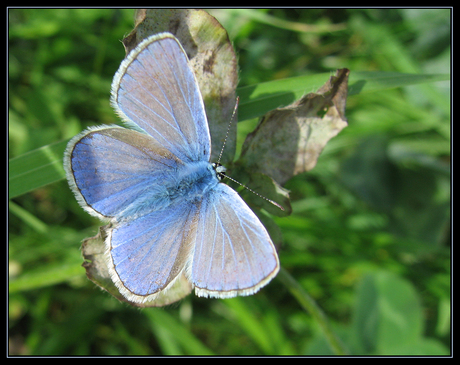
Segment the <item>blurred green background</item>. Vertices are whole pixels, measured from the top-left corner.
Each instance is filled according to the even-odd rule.
[[[291,192],[293,214],[286,218],[275,218],[284,238],[279,251],[281,264],[314,299],[350,354],[385,355],[395,354],[450,355],[450,282],[450,81],[442,81],[351,95],[346,108],[349,126],[328,143],[314,170],[291,179],[286,186]],[[169,307],[138,309],[119,302],[86,279],[79,247],[82,239],[96,234],[99,222],[80,209],[64,179],[9,200],[9,355],[333,355],[320,327],[310,314],[303,310],[278,277],[255,296],[227,300],[205,299],[192,295]],[[382,71],[422,74],[450,74],[451,15],[449,9],[277,9],[217,10],[209,11],[225,26],[239,58],[239,87],[290,77],[334,71],[346,67],[353,71]],[[118,122],[109,104],[111,80],[125,54],[120,40],[133,29],[133,9],[9,9],[9,146],[9,159],[47,145],[43,153],[52,153],[55,147],[89,126]],[[238,123],[240,145],[258,120],[248,120]],[[34,167],[29,166],[15,175],[25,174]],[[62,167],[55,167],[59,177]]]

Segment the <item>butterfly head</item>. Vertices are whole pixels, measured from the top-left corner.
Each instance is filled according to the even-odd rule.
[[[214,170],[219,181],[223,180],[226,176],[225,171],[226,173],[226,169],[222,164],[218,163],[212,163],[212,166]]]

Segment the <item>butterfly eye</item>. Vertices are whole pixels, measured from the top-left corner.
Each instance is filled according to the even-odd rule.
[[[219,163],[212,163],[212,166],[219,180],[220,181],[226,177],[225,171],[226,173],[226,168]]]

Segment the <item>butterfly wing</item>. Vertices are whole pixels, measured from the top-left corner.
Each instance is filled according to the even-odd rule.
[[[136,217],[154,209],[158,210],[167,204],[167,200],[162,200],[162,190],[174,177],[175,171],[183,163],[168,151],[156,146],[153,139],[149,136],[139,132],[118,127],[103,127],[90,129],[75,137],[69,142],[65,155],[64,165],[69,183],[80,204],[86,211],[102,219],[115,217],[117,220]]]
[[[236,192],[225,184],[220,183],[208,194],[203,198],[198,216],[197,230],[191,270],[188,274],[198,296],[225,298],[241,295],[249,295],[256,292],[270,281],[277,273],[279,269],[278,255],[267,231],[257,217]]]
[[[142,303],[156,298],[156,296],[172,287],[176,278],[180,276],[189,258],[191,248],[190,241],[196,235],[196,206],[192,204],[184,204],[180,203],[171,205],[162,211],[155,211],[133,220],[117,225],[109,231],[106,243],[109,272],[113,281],[120,291],[128,300],[138,303]]]
[[[162,33],[150,37],[141,42],[127,57],[122,63],[113,80],[112,87],[112,105],[118,113],[128,124],[144,131],[155,139],[159,145],[168,150],[184,162],[197,161],[209,161],[210,153],[210,135],[203,102],[195,76],[189,65],[187,55],[178,41],[174,36],[168,33]]]

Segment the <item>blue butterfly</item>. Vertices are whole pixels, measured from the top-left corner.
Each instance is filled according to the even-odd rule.
[[[142,303],[152,300],[172,287],[176,279],[184,275],[193,286],[197,296],[224,298],[254,294],[277,274],[279,265],[277,253],[268,233],[257,217],[236,192],[220,181],[224,168],[209,162],[211,154],[211,139],[203,102],[196,79],[185,52],[177,39],[170,33],[163,33],[144,39],[123,61],[113,80],[111,94],[111,104],[130,129],[114,126],[102,126],[88,129],[70,140],[65,153],[64,164],[68,181],[80,205],[90,214],[111,223],[106,240],[106,257],[110,276],[122,295],[131,302]]]

